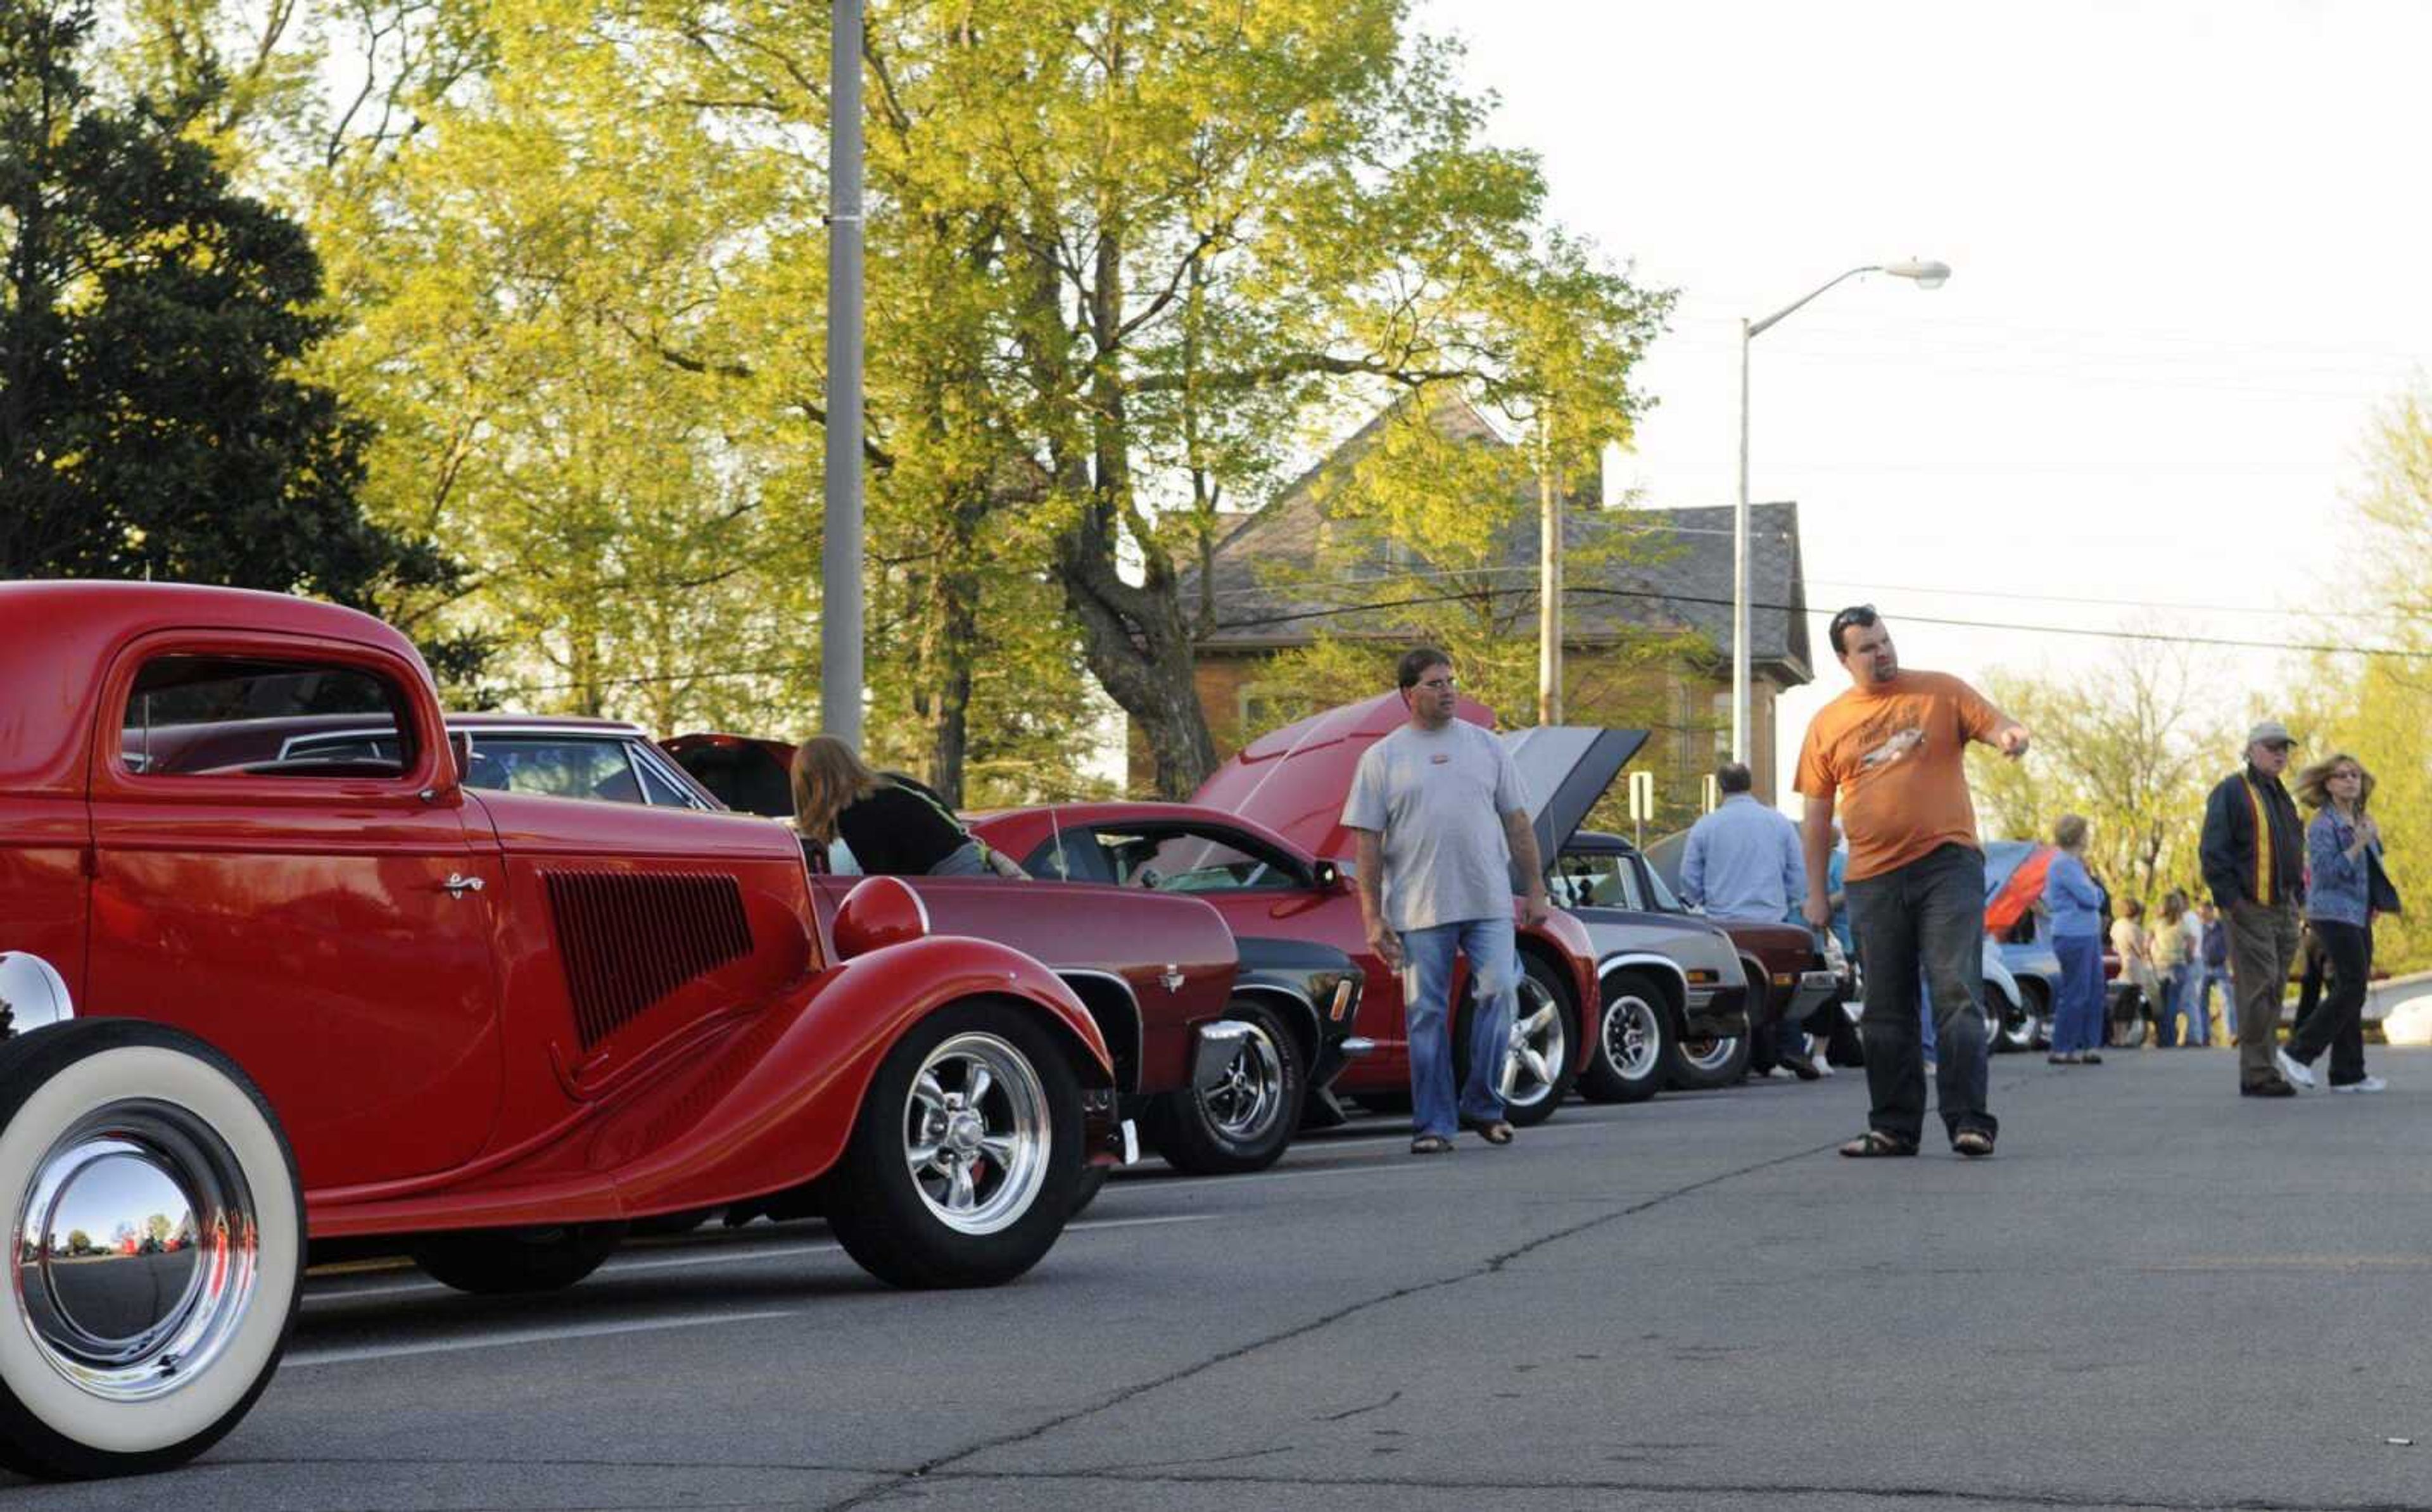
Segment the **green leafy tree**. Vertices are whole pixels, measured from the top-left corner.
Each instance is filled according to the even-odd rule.
[[[2432,563],[2432,388],[2396,395],[2374,418],[2363,448],[2371,472],[2349,514],[2357,542],[2328,601],[2370,618],[2340,618],[2324,629],[2322,641],[2370,644],[2391,654],[2312,657],[2288,718],[2303,760],[2321,760],[2339,750],[2355,756],[2374,775],[2376,785],[2369,805],[2384,834],[2388,869],[2407,908],[2402,915],[2378,920],[2375,935],[2376,967],[2402,973],[2432,966],[2432,764],[2425,757],[2424,731],[2432,727],[2432,589],[2427,589],[2426,566]]]
[[[164,108],[142,97],[115,109],[97,102],[79,67],[93,25],[89,8],[22,4],[0,7],[0,575],[156,577],[313,593],[369,608],[385,594],[446,580],[451,564],[427,545],[369,524],[356,501],[367,429],[330,390],[299,378],[296,368],[329,327],[314,310],[321,294],[321,267],[301,227],[264,204],[234,193],[209,151],[176,129],[192,107]]]
[[[2064,813],[2078,813],[2089,820],[2088,864],[2119,900],[2136,897],[2152,907],[2171,887],[2204,898],[2199,849],[2206,793],[2235,761],[2237,735],[2205,716],[2194,665],[2185,651],[2135,643],[2091,672],[2064,677],[1997,671],[1984,680],[1987,697],[2031,730],[2034,743],[2030,756],[2015,762],[1981,747],[1969,748],[1969,779],[1988,835],[2049,841],[2052,825]]]

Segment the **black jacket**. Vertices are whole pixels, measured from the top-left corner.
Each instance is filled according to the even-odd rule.
[[[2203,874],[2217,905],[2225,911],[2240,899],[2294,905],[2303,901],[2305,855],[2305,829],[2290,797],[2277,778],[2260,776],[2249,765],[2217,783],[2207,800],[2201,843]],[[2258,799],[2267,819],[2272,856],[2267,898],[2258,894],[2255,811]]]

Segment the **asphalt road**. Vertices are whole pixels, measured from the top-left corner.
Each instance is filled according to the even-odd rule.
[[[2005,1126],[1996,1158],[1844,1162],[1830,1150],[1865,1119],[1859,1074],[1600,1109],[1578,1104],[1502,1151],[1465,1137],[1454,1156],[1414,1161],[1400,1127],[1376,1120],[1307,1139],[1264,1177],[1185,1181],[1155,1166],[1121,1176],[1029,1279],[995,1292],[908,1295],[870,1284],[813,1223],[635,1244],[571,1292],[512,1303],[461,1297],[405,1268],[314,1278],[286,1365],[249,1420],[201,1462],[142,1486],[0,1487],[7,1508],[190,1506],[262,1508],[858,1507],[1472,1512],[1472,1508],[2432,1507],[2432,1052],[2374,1050],[2385,1097],[2238,1100],[2226,1050],[2120,1052],[2099,1070],[1998,1058],[1993,1102]]]

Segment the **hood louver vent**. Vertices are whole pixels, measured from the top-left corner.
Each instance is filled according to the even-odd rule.
[[[725,874],[554,870],[544,873],[582,1048],[587,1051],[681,986],[751,953],[752,940],[736,879]]]

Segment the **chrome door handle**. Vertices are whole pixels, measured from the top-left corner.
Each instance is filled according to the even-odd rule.
[[[441,889],[460,897],[468,892],[478,893],[483,889],[484,883],[480,878],[468,878],[457,873],[451,873],[447,880],[438,885]]]

